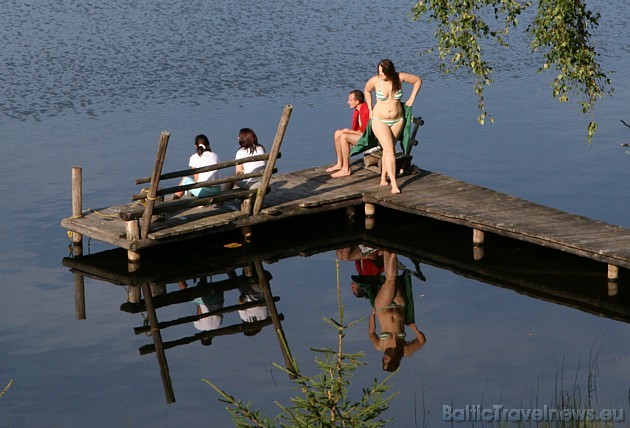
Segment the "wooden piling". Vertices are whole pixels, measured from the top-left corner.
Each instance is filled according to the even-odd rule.
[[[607,277],[609,281],[617,281],[618,279],[619,273],[619,269],[616,265],[608,264],[607,267]]]
[[[268,188],[275,164],[279,154],[281,145],[283,140],[293,107],[292,105],[286,104],[284,108],[269,156],[263,177],[262,176],[253,208],[253,215],[257,215],[261,212],[263,200]]]
[[[354,222],[355,218],[355,206],[349,206],[347,207],[346,208],[346,217],[349,222]]]
[[[157,197],[156,193],[158,188],[163,165],[170,136],[169,131],[163,131],[161,134],[156,158],[146,202],[144,214],[142,220],[141,235],[142,239],[146,239],[149,233],[151,224],[153,208]]]
[[[485,236],[484,231],[476,229],[473,229],[473,244],[476,245],[482,245],[484,244]]]
[[[375,205],[371,203],[366,203],[364,204],[364,208],[365,216],[368,217],[373,217],[375,213]]]
[[[78,166],[72,166],[72,214],[73,218],[78,218],[82,217],[82,168]],[[72,236],[72,240],[73,244],[78,244],[82,242],[82,235],[76,232],[71,232]]]
[[[129,242],[132,242],[140,238],[140,232],[138,220],[130,220],[125,222],[126,237]],[[130,262],[129,271],[131,272],[137,270],[137,266],[133,266],[132,264],[137,264],[140,260],[140,253],[130,250],[127,251],[128,261]]]

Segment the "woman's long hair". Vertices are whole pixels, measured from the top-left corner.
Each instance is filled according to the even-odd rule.
[[[396,341],[396,346],[393,348],[387,348],[384,352],[383,361],[382,359],[383,366],[383,370],[388,372],[392,372],[397,370],[404,355],[405,340],[397,338]],[[389,357],[389,361],[386,361],[385,356]]]
[[[212,151],[210,145],[209,141],[206,135],[202,134],[200,134],[195,137],[195,141],[196,151],[199,156],[201,156],[202,155],[204,151]]]
[[[258,139],[254,131],[249,128],[243,128],[239,131],[239,135],[238,139],[240,147],[243,148],[251,154],[255,154],[257,147],[262,146],[258,143]]]
[[[392,85],[391,93],[393,94],[401,90],[402,85],[400,79],[399,75],[396,71],[393,62],[389,59],[383,59],[378,63],[377,70],[378,75],[379,67]]]

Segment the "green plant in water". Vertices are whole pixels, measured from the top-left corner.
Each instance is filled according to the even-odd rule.
[[[343,343],[346,329],[356,325],[365,317],[344,325],[344,306],[341,299],[339,271],[339,260],[336,264],[337,276],[337,293],[339,312],[339,320],[324,318],[325,322],[337,331],[336,348],[312,349],[316,354],[315,360],[319,373],[314,376],[307,376],[300,372],[296,361],[291,357],[291,370],[275,364],[274,366],[290,375],[296,385],[295,389],[300,394],[289,398],[292,404],[287,406],[275,401],[281,412],[273,418],[264,417],[259,410],[253,409],[251,402],[244,403],[240,400],[230,395],[207,379],[202,380],[212,387],[220,396],[219,400],[228,404],[228,409],[236,426],[241,427],[360,427],[384,427],[392,419],[382,419],[381,415],[389,408],[389,403],[398,393],[386,395],[390,387],[389,382],[394,372],[381,381],[375,379],[368,389],[363,387],[361,397],[355,401],[350,399],[348,389],[353,372],[365,364],[361,360],[364,356],[364,352],[350,353],[344,352]]]
[[[8,384],[6,386],[0,393],[0,399],[4,397],[4,396],[12,385],[14,381],[12,380],[10,380]]]

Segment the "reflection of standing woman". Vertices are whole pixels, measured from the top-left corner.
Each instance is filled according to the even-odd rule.
[[[401,285],[397,280],[397,272],[398,260],[396,254],[383,250],[383,260],[385,271],[385,279],[374,300],[374,307],[369,322],[369,336],[376,350],[383,351],[383,369],[387,371],[394,371],[399,367],[402,357],[411,355],[426,343],[426,339],[423,333],[419,331],[414,322],[409,323],[410,329],[414,332],[416,337],[412,341],[406,342],[405,324],[407,299]],[[375,319],[377,318],[381,332],[378,336],[376,333],[376,324]]]
[[[368,80],[364,90],[372,121],[372,130],[383,149],[382,161],[381,186],[387,186],[387,175],[391,181],[391,193],[400,193],[396,180],[395,147],[396,140],[404,127],[404,112],[401,100],[403,95],[402,88],[402,82],[413,84],[413,90],[404,105],[411,107],[422,84],[421,77],[408,73],[396,72],[393,62],[388,59],[384,59],[379,62],[377,69],[378,74]],[[375,91],[376,102],[372,108],[372,91]]]
[[[258,139],[254,131],[248,128],[244,128],[240,130],[238,140],[240,147],[235,156],[236,160],[244,159],[252,156],[265,154],[265,150],[263,146],[258,143]],[[258,161],[252,161],[236,165],[235,170],[236,175],[241,175],[263,170],[266,164],[263,159]],[[228,183],[223,186],[223,190],[227,190],[232,189],[235,183],[240,189],[255,189],[259,187],[260,177],[256,177]]]
[[[196,153],[191,156],[189,160],[189,167],[193,169],[213,165],[220,162],[218,155],[211,150],[208,138],[204,134],[196,135],[195,142],[195,147]],[[184,185],[213,180],[219,179],[218,170],[213,171],[205,172],[194,174],[193,177],[185,177],[181,180],[180,185]],[[220,185],[192,189],[188,190],[191,195],[197,197],[205,197],[214,195],[220,192]],[[174,193],[173,199],[179,199],[184,195],[184,191]]]

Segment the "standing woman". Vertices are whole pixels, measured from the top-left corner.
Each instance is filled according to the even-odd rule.
[[[413,84],[412,92],[404,105],[411,107],[422,84],[420,76],[402,72],[396,72],[393,62],[389,59],[384,59],[379,62],[377,69],[377,74],[368,80],[365,86],[364,91],[370,112],[372,130],[383,149],[380,186],[387,186],[387,175],[391,181],[391,193],[400,193],[396,180],[395,144],[405,124],[403,107],[401,99],[403,95],[402,88],[402,82]],[[372,91],[375,91],[376,103],[372,107]]]
[[[189,166],[191,169],[204,167],[216,164],[220,162],[218,155],[212,152],[208,138],[203,133],[195,137],[195,153],[189,158]],[[213,171],[205,172],[194,174],[193,177],[185,177],[181,180],[180,185],[184,185],[219,179],[218,169]],[[214,195],[220,192],[221,188],[219,185],[197,188],[188,190],[189,194],[196,197],[206,197]],[[184,191],[179,191],[174,194],[173,199],[179,199],[184,195]]]
[[[235,159],[238,160],[257,155],[265,154],[265,149],[262,145],[258,143],[258,139],[254,131],[248,128],[244,128],[239,131],[238,141],[240,148],[236,151]],[[263,170],[266,164],[265,160],[258,160],[236,165],[235,170],[235,175],[241,175]],[[227,183],[223,185],[223,190],[227,190],[232,189],[235,183],[240,189],[257,189],[260,184],[260,177],[254,177],[241,180],[240,181]]]

